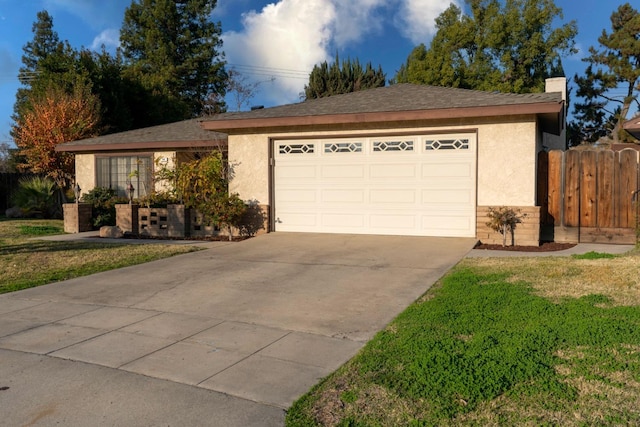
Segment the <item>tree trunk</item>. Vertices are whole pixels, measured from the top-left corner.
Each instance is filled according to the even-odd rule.
[[[507,228],[507,224],[503,224],[502,227],[502,246],[505,247],[506,245]]]

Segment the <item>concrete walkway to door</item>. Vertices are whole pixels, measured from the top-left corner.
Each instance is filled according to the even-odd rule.
[[[206,250],[0,296],[0,404],[3,408],[3,420],[10,425],[190,425],[259,426],[283,425],[284,409],[316,383],[356,354],[365,343],[472,249],[475,239],[275,233],[236,243],[219,243]]]

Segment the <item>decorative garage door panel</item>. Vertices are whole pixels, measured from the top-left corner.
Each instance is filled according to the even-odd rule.
[[[275,163],[274,172],[274,215],[276,231],[321,232],[434,236],[454,236],[475,237],[476,173],[476,142],[474,134],[376,138],[328,139],[274,142]]]

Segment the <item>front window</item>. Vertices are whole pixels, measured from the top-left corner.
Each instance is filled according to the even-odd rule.
[[[96,183],[98,187],[104,187],[113,189],[117,191],[118,196],[124,197],[128,197],[127,189],[130,182],[135,188],[134,197],[144,196],[150,193],[152,189],[152,161],[151,156],[111,156],[109,157],[100,157],[96,158]]]

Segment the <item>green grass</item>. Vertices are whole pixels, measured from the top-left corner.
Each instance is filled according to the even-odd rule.
[[[64,234],[63,227],[55,225],[40,225],[36,226],[32,225],[19,225],[20,234],[27,236],[40,236],[53,235]]]
[[[564,297],[556,301],[542,296],[526,281],[513,281],[512,271],[497,271],[463,264],[451,272],[419,301],[411,306],[381,332],[351,361],[294,404],[287,414],[287,426],[334,425],[338,426],[451,425],[603,425],[611,424],[636,425],[640,423],[640,307],[636,305],[618,306],[606,295],[592,294],[574,298]],[[567,258],[566,263],[589,262]]]
[[[607,253],[603,253],[592,251],[582,254],[574,254],[571,256],[575,259],[609,259],[617,257],[615,256],[617,255]]]
[[[15,220],[1,219],[0,224],[0,293],[5,293],[118,268],[147,262],[197,250],[192,246],[149,244],[140,245],[95,243],[84,241],[59,242],[34,240],[34,237],[56,234],[62,234],[63,226],[61,220]]]

